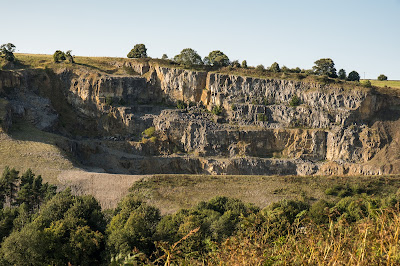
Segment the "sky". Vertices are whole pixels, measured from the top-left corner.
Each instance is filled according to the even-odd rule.
[[[324,58],[332,58],[337,70],[343,68],[348,73],[354,70],[360,73],[361,78],[376,79],[379,74],[385,74],[390,80],[400,80],[400,0],[279,0],[203,0],[199,1],[179,0],[153,0],[149,1],[123,0],[106,1],[102,0],[70,0],[66,1],[50,0],[0,0],[0,16],[2,23],[0,30],[0,44],[12,42],[17,48],[17,52],[26,53],[52,54],[57,50],[72,50],[72,55],[83,56],[100,56],[125,57],[136,43],[145,43],[149,57],[159,58],[165,53],[171,58],[185,48],[193,48],[203,57],[213,50],[221,50],[232,60],[247,60],[248,65],[260,65],[269,66],[276,61],[281,66],[311,69],[317,59]]]

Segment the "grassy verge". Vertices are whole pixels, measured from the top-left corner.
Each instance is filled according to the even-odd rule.
[[[200,175],[157,175],[141,180],[134,184],[131,189],[132,192],[149,203],[161,209],[162,213],[172,213],[182,208],[189,208],[194,206],[201,201],[206,201],[216,196],[225,196],[239,199],[244,202],[251,203],[263,208],[274,202],[284,199],[292,199],[309,198],[313,200],[326,199],[334,199],[350,193],[354,190],[363,191],[368,194],[379,194],[383,195],[396,192],[400,185],[400,176],[394,176],[376,177],[372,176],[364,177],[327,177],[313,176],[307,177],[285,176],[222,176]]]
[[[384,81],[374,80],[370,80],[370,81],[373,86],[380,87],[388,87],[396,89],[400,89],[400,81],[398,80],[390,80]]]

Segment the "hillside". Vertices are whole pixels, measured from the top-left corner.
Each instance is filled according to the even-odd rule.
[[[22,169],[29,167],[49,181],[57,184],[63,171],[74,171],[79,169],[107,174],[135,175],[172,174],[229,175],[384,175],[398,173],[400,168],[398,140],[400,121],[400,102],[395,88],[365,87],[355,82],[348,82],[297,73],[282,73],[258,72],[254,69],[200,67],[196,69],[186,69],[167,60],[75,57],[76,64],[54,63],[50,55],[15,54],[19,63],[10,66],[1,61],[0,84],[2,127],[1,166],[10,165]],[[114,201],[120,198],[121,185],[116,186]],[[82,191],[91,191],[91,187],[86,186]],[[84,182],[76,178],[76,185]],[[111,181],[119,176],[110,175]]]

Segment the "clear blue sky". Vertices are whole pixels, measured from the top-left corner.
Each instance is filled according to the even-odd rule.
[[[108,1],[98,0],[71,0],[67,1],[49,0],[0,0],[2,25],[0,32],[0,44],[10,42],[16,44],[18,52],[52,54],[56,50],[72,50],[74,55],[91,56],[113,56],[124,57],[135,44],[144,43],[148,49],[148,55],[152,57],[160,57],[165,53],[171,58],[185,48],[193,48],[203,57],[213,50],[221,50],[232,60],[241,60],[246,59],[249,65],[261,64],[268,66],[275,62],[290,67],[311,68],[316,60],[322,58],[332,58],[338,70],[343,67],[347,73],[353,70],[359,71],[361,77],[375,78],[381,73],[385,74],[391,79],[400,79],[400,0],[282,0],[278,1],[260,0],[204,0],[200,1],[168,0],[135,1],[121,0]]]

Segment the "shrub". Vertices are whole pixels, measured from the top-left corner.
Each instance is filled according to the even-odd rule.
[[[338,72],[338,78],[342,80],[345,80],[347,78],[346,73],[344,69],[340,69]]]
[[[293,95],[289,103],[290,106],[294,107],[300,105],[300,99],[297,95]]]
[[[248,66],[247,65],[247,61],[245,60],[243,60],[241,64],[242,69],[243,68],[247,68]]]
[[[382,74],[378,76],[378,80],[380,81],[384,81],[388,79],[386,75]]]
[[[275,72],[273,73],[277,73],[281,71],[279,64],[276,62],[274,62],[270,67],[270,71]]]
[[[365,81],[364,80],[362,84],[364,87],[371,88],[372,86],[372,85],[370,81],[371,80],[366,80]]]
[[[263,122],[268,121],[268,116],[265,114],[260,114],[262,113],[258,114],[257,115],[257,121],[259,121]]]
[[[261,64],[256,67],[256,71],[260,72],[264,72],[265,70],[265,69],[264,65]]]
[[[202,59],[201,58],[196,51],[190,48],[186,48],[182,50],[180,54],[175,56],[173,60],[181,65],[187,66],[202,65],[203,63]]]
[[[183,101],[179,100],[177,102],[177,108],[180,109],[186,109],[187,107],[185,103]]]
[[[66,60],[65,53],[59,50],[58,50],[53,54],[53,58],[54,62],[58,63],[58,62]]]
[[[240,68],[240,64],[238,60],[234,60],[231,64],[232,67],[236,68]]]
[[[216,115],[220,115],[222,113],[223,109],[223,107],[221,106],[215,106],[213,107],[211,112]]]
[[[113,103],[113,97],[109,96],[106,96],[105,100],[105,104],[109,106],[111,106]]]
[[[14,53],[15,49],[15,45],[11,43],[6,43],[8,44],[2,44],[0,47],[0,55],[2,55],[7,61],[11,62],[15,60],[15,57],[13,53]]]
[[[149,128],[148,128],[142,132],[142,135],[144,135],[150,138],[154,136],[155,131],[155,127],[151,127]]]
[[[205,64],[215,66],[219,66],[217,67],[224,66],[228,66],[229,64],[229,58],[222,52],[218,50],[216,50],[211,52],[210,52],[208,56],[204,58],[204,60]]]

